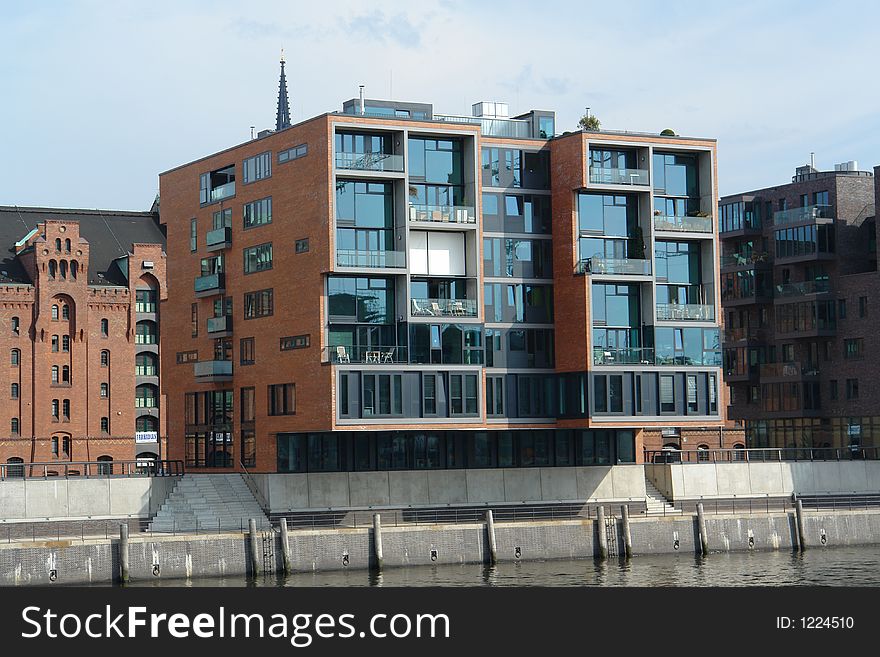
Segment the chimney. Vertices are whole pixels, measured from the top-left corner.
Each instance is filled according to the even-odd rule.
[[[365,106],[364,89],[364,85],[359,85],[359,113],[363,116],[365,113]]]
[[[815,153],[811,151],[810,156],[810,164],[811,168],[815,169]]]

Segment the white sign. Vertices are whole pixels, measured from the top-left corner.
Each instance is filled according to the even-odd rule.
[[[154,431],[144,431],[140,432],[136,432],[135,437],[135,441],[137,444],[144,443],[152,443],[158,441],[158,432]]]

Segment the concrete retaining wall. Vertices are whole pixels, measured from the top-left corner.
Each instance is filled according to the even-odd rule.
[[[499,469],[438,470],[291,474],[256,474],[252,477],[269,503],[270,513],[310,510],[405,506],[427,506],[502,503],[645,499],[644,469],[640,464],[611,466]]]
[[[860,461],[777,462],[773,463],[716,463],[656,464],[645,465],[646,473],[651,480],[666,497],[674,500],[698,498],[728,498],[736,496],[789,496],[794,493],[801,495],[814,494],[854,494],[880,491],[880,461],[864,460]]]
[[[246,535],[230,533],[206,536],[131,537],[130,546],[130,574],[132,581],[249,575],[253,571],[248,552]],[[50,573],[55,570],[57,584],[110,583],[118,574],[118,540],[81,542],[63,541],[0,544],[0,585],[51,584]],[[488,541],[484,523],[382,528],[384,566],[477,563],[488,562]],[[498,561],[539,560],[559,558],[591,558],[597,553],[597,527],[594,520],[574,521],[495,523]],[[290,532],[291,557],[294,571],[313,571],[369,568],[375,565],[372,529],[345,529],[297,530]],[[790,550],[797,544],[794,517],[790,513],[747,516],[706,516],[709,551]],[[847,545],[880,544],[880,511],[854,511],[805,514],[805,536],[807,549]],[[700,551],[695,516],[631,519],[631,532],[635,555]],[[280,536],[273,532],[260,535],[269,545],[261,554],[263,573],[281,572]],[[620,523],[616,522],[617,538],[610,545],[612,555],[624,552]]]
[[[111,477],[27,479],[10,479],[0,482],[0,521],[11,520],[63,520],[109,517],[148,517],[156,513],[177,481],[176,477]]]

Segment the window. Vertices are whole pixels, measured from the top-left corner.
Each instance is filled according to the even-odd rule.
[[[52,411],[52,415],[53,419],[58,420],[60,412],[60,400],[54,398],[51,405]]]
[[[365,417],[376,415],[388,416],[388,415],[402,415],[402,375],[393,375],[383,374],[379,375],[365,374],[362,378],[362,412]]]
[[[70,350],[70,335],[63,335],[61,340],[62,346],[62,351],[67,354]]]
[[[137,322],[136,327],[135,344],[157,344],[158,342],[155,322],[148,320],[144,320]]]
[[[100,354],[100,363],[101,367],[109,367],[110,352],[107,350],[102,350]]]
[[[57,270],[57,264],[55,260],[50,260],[48,264],[48,279],[55,279]]]
[[[193,363],[198,361],[198,351],[189,351],[185,352],[178,352],[176,355],[176,360],[177,364]]]
[[[54,352],[58,352],[59,350],[59,336],[57,335],[52,335],[51,338],[51,351]]]
[[[62,366],[61,375],[61,382],[66,384],[70,384],[70,367],[66,365]]]
[[[191,306],[191,337],[198,337],[198,304],[194,302]]]
[[[98,464],[97,473],[100,475],[113,475],[113,458],[106,455],[102,455],[97,458]]]
[[[700,444],[697,448],[697,458],[698,462],[708,462],[710,458],[709,451],[709,446],[705,444]]]
[[[57,321],[59,318],[59,307],[57,304],[53,304],[51,308],[51,319]]]
[[[18,334],[20,331],[20,320],[17,316],[11,318],[11,329],[14,334]]]
[[[268,270],[272,269],[272,243],[267,243],[244,249],[243,253],[244,257],[244,274]]]
[[[100,384],[100,397],[103,398],[108,398],[109,396],[109,384],[105,382]]]
[[[486,377],[486,408],[487,415],[499,416],[504,415],[504,377]]]
[[[19,418],[12,418],[11,421],[10,430],[12,435],[18,435],[20,431]]]
[[[101,417],[100,424],[102,434],[110,434],[109,417]]]
[[[718,412],[717,383],[716,375],[710,374],[708,378],[708,384],[709,388],[708,390],[709,406],[709,414],[715,414]]]
[[[190,248],[191,252],[197,252],[197,221],[194,217],[190,221]]]
[[[863,318],[867,317],[868,313],[868,296],[860,296],[859,299],[859,317]]]
[[[109,323],[107,319],[101,319],[100,325],[101,331],[101,337],[108,337],[109,333]]]
[[[12,349],[10,353],[10,364],[16,367],[20,365],[20,355],[21,353],[19,349]]]
[[[696,375],[687,375],[686,381],[687,389],[687,411],[690,415],[698,412],[697,387],[697,379]]]
[[[219,201],[235,195],[235,164],[200,175],[200,204],[203,205]]]
[[[838,380],[829,380],[829,396],[831,400],[838,400]]]
[[[242,423],[253,422],[255,419],[255,387],[242,387],[240,393],[240,402],[241,406],[240,410],[241,420]]]
[[[135,369],[136,376],[158,376],[158,360],[155,354],[147,352],[141,352],[136,355],[136,371]]]
[[[59,380],[59,367],[56,365],[51,367],[51,384],[58,384]]]
[[[295,245],[295,253],[299,254],[304,253],[309,251],[309,239],[307,238],[296,240]]]
[[[150,289],[136,289],[136,312],[141,313],[155,313],[157,310],[157,294],[156,290]]]
[[[477,384],[477,375],[470,375],[450,374],[449,378],[450,384],[450,415],[476,415],[478,411]]]
[[[846,400],[854,400],[859,398],[859,386],[858,379],[846,379]]]
[[[255,339],[251,337],[240,339],[240,365],[252,365],[255,361]]]
[[[63,304],[61,307],[61,319],[64,320],[69,320],[70,316],[70,308],[67,304]]]
[[[263,317],[272,315],[273,311],[273,289],[269,289],[246,293],[244,299],[244,315],[245,319],[249,319]]]
[[[10,394],[12,399],[18,399],[19,397],[19,384],[17,383],[12,383],[11,386]]]
[[[863,338],[858,338],[854,339],[844,339],[844,359],[858,359],[863,357]]]
[[[64,420],[70,420],[70,400],[65,398],[62,402],[62,415]]]
[[[24,460],[19,457],[10,457],[7,461],[6,476],[10,478],[20,478],[24,477],[24,465],[23,467]]]
[[[157,400],[158,390],[156,386],[151,384],[141,384],[136,387],[136,393],[135,406],[138,408],[154,408],[158,406]]]
[[[660,375],[659,379],[660,395],[660,413],[675,413],[675,408],[674,381],[674,376],[670,375]]]
[[[436,385],[436,375],[430,374],[425,374],[422,378],[422,389],[423,415],[436,415],[437,410],[436,403],[436,396],[437,392]]]
[[[306,156],[308,152],[308,148],[307,144],[301,144],[292,148],[281,151],[278,154],[278,162],[283,163],[297,159]]]
[[[295,384],[291,383],[285,384],[276,384],[268,386],[268,413],[270,416],[281,415],[290,415],[295,414]]]
[[[287,337],[280,338],[280,350],[283,351],[297,349],[308,348],[310,345],[310,334]]]
[[[243,161],[243,183],[246,184],[271,177],[271,152],[267,151],[253,157],[247,158]]]
[[[272,198],[269,197],[244,204],[243,209],[243,226],[245,229],[260,225],[268,224],[272,222]]]

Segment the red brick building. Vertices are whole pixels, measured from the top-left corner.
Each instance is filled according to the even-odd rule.
[[[2,206],[0,210],[0,235],[7,254],[0,263],[0,463],[12,463],[123,460],[165,457],[164,432],[159,379],[159,303],[166,298],[164,239],[156,212],[127,212]]]

